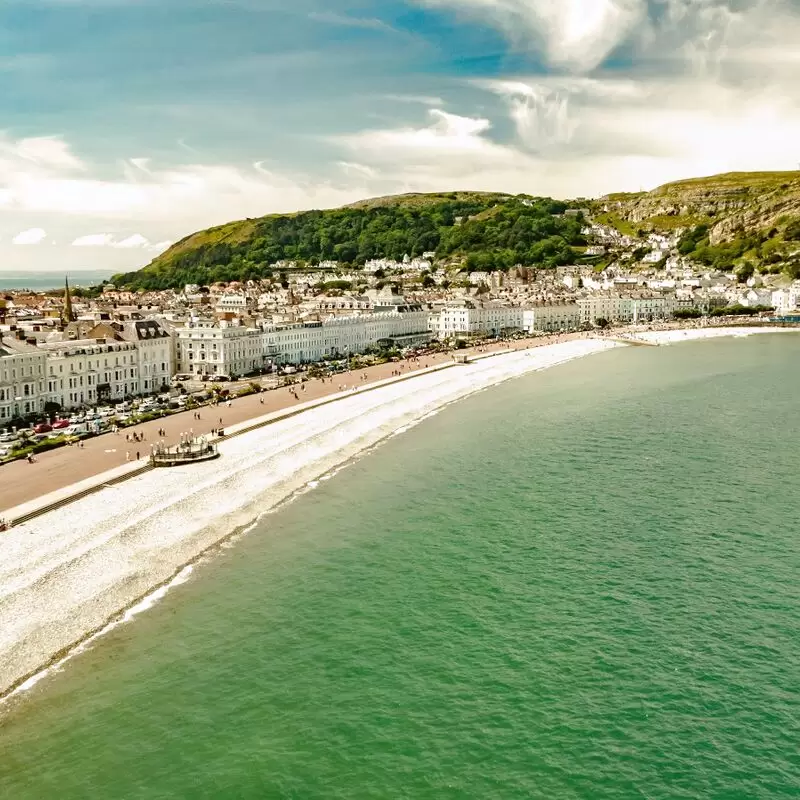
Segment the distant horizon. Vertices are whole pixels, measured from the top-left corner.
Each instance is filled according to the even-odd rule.
[[[690,176],[797,168],[800,106],[792,69],[800,36],[800,1],[745,3],[736,0],[386,0],[380,4],[339,0],[201,2],[13,0],[4,28],[4,64],[8,86],[0,100],[0,262],[16,270],[97,269],[126,272],[142,267],[186,234],[229,221],[300,210],[337,208],[370,197],[441,190],[497,191],[569,199],[648,190]]]
[[[88,269],[84,270],[71,270],[67,273],[53,269],[43,270],[12,270],[0,269],[0,291],[7,291],[28,289],[38,291],[44,291],[63,287],[65,278],[69,279],[70,285],[76,287],[96,284],[108,279],[114,274],[111,270]]]

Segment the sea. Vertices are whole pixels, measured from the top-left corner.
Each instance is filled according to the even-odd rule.
[[[530,798],[555,799],[796,798],[800,792],[800,551],[797,492],[800,335],[766,335],[655,347],[620,348],[517,378],[453,404],[316,483],[196,567],[187,582],[0,709],[0,795],[17,800],[109,798]]]
[[[67,276],[71,286],[79,286],[86,287],[96,285],[110,278],[113,273],[109,270],[75,270],[65,273],[50,271],[12,271],[0,270],[0,290],[8,290],[15,289],[20,290],[27,289],[33,291],[47,291],[53,289],[63,288]]]

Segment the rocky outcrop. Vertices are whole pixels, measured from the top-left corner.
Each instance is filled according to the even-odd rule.
[[[749,232],[764,232],[776,228],[781,229],[787,222],[800,217],[800,172],[776,172],[772,173],[731,173],[707,178],[683,181],[665,185],[648,193],[626,197],[609,197],[602,200],[603,204],[624,220],[657,230],[689,227],[702,223],[709,224],[711,243],[727,241]]]

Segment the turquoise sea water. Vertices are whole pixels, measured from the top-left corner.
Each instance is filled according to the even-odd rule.
[[[28,289],[34,291],[43,291],[63,288],[66,274],[52,271],[8,271],[0,269],[0,290],[7,289]],[[73,270],[68,272],[69,281],[71,286],[85,286],[96,285],[112,277],[113,271],[107,270]]]
[[[111,633],[0,715],[0,796],[12,798],[716,798],[790,798],[800,794],[800,531],[797,491],[800,337],[786,335],[612,351],[504,384],[456,404],[375,450],[273,515],[204,566],[155,608]]]

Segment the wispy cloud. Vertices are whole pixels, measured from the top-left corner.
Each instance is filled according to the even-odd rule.
[[[308,13],[308,18],[315,22],[331,25],[380,31],[396,33],[396,29],[387,23],[380,19],[371,17],[356,17],[338,13],[331,11],[321,11]]]
[[[401,103],[419,104],[432,107],[440,107],[446,104],[442,98],[434,96],[418,95],[394,94],[385,94],[384,99],[394,102]]]

